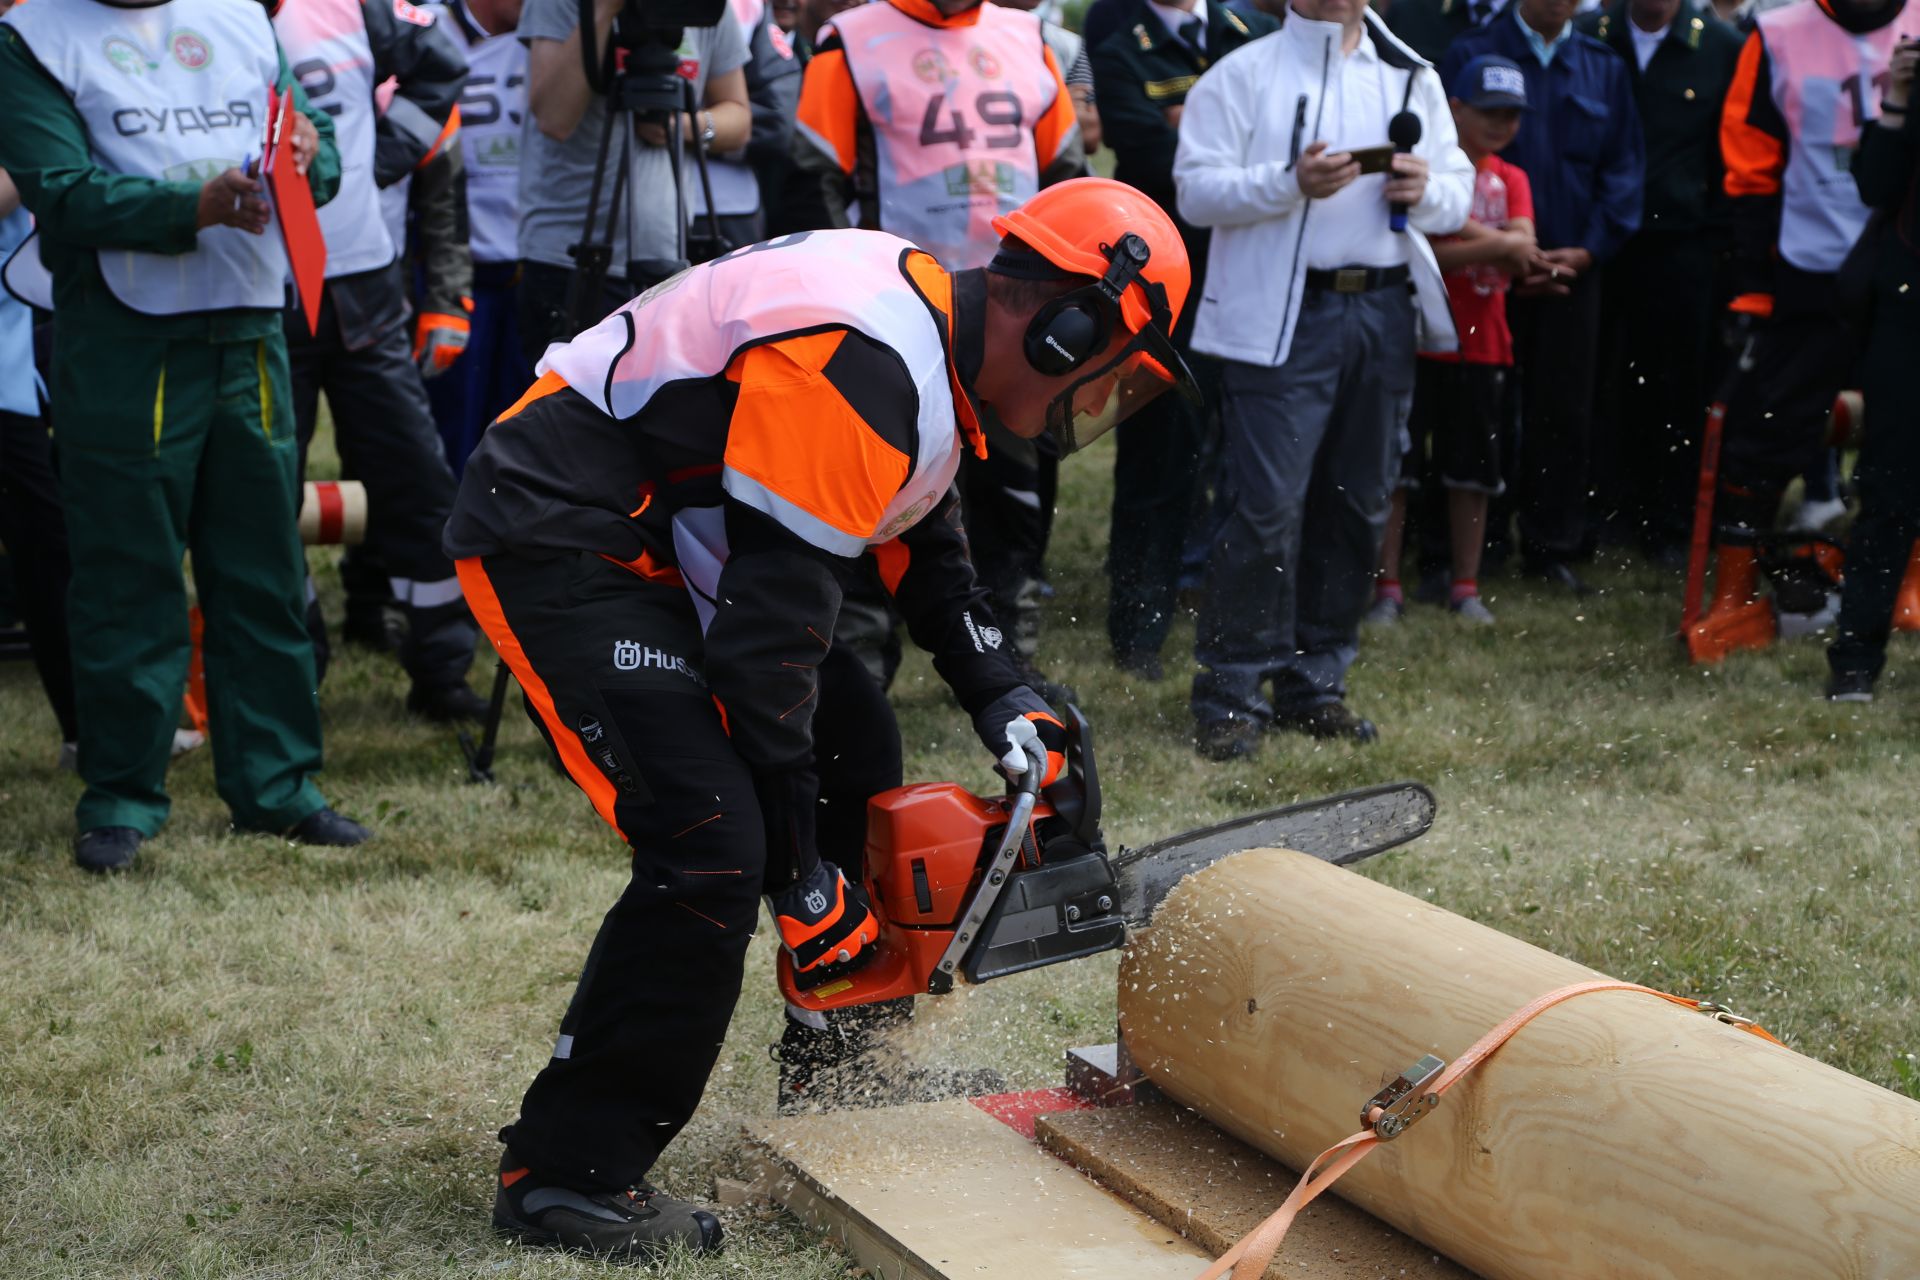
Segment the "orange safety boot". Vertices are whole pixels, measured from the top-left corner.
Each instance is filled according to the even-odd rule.
[[[1776,637],[1776,622],[1771,602],[1758,597],[1758,568],[1755,548],[1749,545],[1722,545],[1718,549],[1714,579],[1714,594],[1706,611],[1684,636],[1690,660],[1697,664],[1718,662],[1733,651],[1767,648]]]
[[[1893,629],[1899,631],[1920,631],[1920,542],[1916,542],[1896,600],[1892,621]]]

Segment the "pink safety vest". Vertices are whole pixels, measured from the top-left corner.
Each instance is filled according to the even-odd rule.
[[[849,70],[873,135],[877,161],[878,227],[924,247],[951,271],[986,265],[999,242],[990,219],[1019,207],[1038,190],[1040,171],[1057,157],[1037,155],[1034,126],[1054,104],[1059,86],[1046,60],[1040,24],[1033,15],[986,2],[972,27],[932,28],[882,0],[837,14],[829,25],[841,35]]]
[[[943,322],[905,273],[905,261],[915,246],[885,233],[847,229],[793,234],[756,244],[680,273],[640,295],[570,342],[549,346],[537,370],[559,374],[571,388],[617,419],[638,415],[664,385],[719,376],[746,347],[824,327],[848,327],[895,351],[918,390],[915,452],[908,477],[868,538],[851,537],[745,473],[725,467],[720,480],[725,491],[820,549],[848,558],[895,537],[929,513],[949,488],[958,468],[960,443]],[[682,509],[672,520],[676,558],[704,627],[711,619],[713,594],[728,553],[721,507]]]
[[[1865,35],[1850,34],[1826,15],[1813,0],[1800,0],[1759,14],[1758,24],[1771,66],[1771,91],[1791,137],[1782,182],[1783,208],[1779,246],[1783,259],[1808,272],[1836,272],[1863,230],[1869,211],[1860,199],[1850,167],[1866,122],[1878,117],[1878,100],[1887,80],[1892,49],[1902,39],[1920,38],[1920,5],[1909,4],[1893,23]]]
[[[327,249],[326,278],[332,279],[385,266],[397,257],[373,175],[377,110],[371,50],[360,0],[291,0],[280,7],[272,22],[294,77],[300,82],[311,104],[333,116],[342,174],[337,195],[317,212]]]

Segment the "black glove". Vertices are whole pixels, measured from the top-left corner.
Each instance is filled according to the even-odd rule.
[[[816,863],[810,875],[768,899],[783,944],[791,958],[797,986],[804,991],[858,969],[875,958],[873,944],[880,930],[863,886],[848,882],[837,866],[823,861]]]
[[[976,732],[987,749],[998,758],[1002,770],[1010,777],[1017,777],[1027,770],[1029,749],[1044,750],[1048,764],[1041,782],[1043,786],[1054,782],[1064,765],[1067,740],[1066,728],[1042,698],[1031,688],[1018,686],[995,700],[973,718]]]

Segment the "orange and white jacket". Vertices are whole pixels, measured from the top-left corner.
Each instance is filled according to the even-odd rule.
[[[1760,315],[1771,314],[1773,264],[1778,261],[1808,273],[1836,273],[1869,217],[1849,169],[1866,123],[1876,118],[1893,48],[1900,40],[1920,38],[1920,6],[1908,5],[1890,24],[1860,35],[1844,29],[1814,0],[1796,0],[1760,14],[1741,54],[1722,114],[1721,142],[1725,163],[1725,187],[1734,211],[1735,310]]]
[[[448,555],[556,558],[583,551],[624,566],[645,586],[685,592],[706,636],[704,673],[727,712],[734,745],[757,771],[788,769],[811,759],[810,717],[789,714],[813,697],[815,667],[833,630],[843,572],[871,554],[912,635],[971,714],[1021,683],[972,574],[952,488],[962,448],[985,452],[976,409],[961,373],[978,367],[976,331],[985,285],[977,272],[956,278],[904,240],[878,232],[839,230],[796,234],[745,248],[671,277],[573,340],[549,347],[529,394],[491,426],[467,465],[444,538]]]

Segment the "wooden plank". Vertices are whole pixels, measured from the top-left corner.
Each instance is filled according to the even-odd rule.
[[[790,1117],[763,1122],[748,1129],[753,1154],[774,1173],[768,1181],[770,1195],[798,1217],[832,1236],[863,1266],[887,1280],[1192,1280],[1208,1262],[1203,1252],[966,1101]]]
[[[1043,1146],[1066,1159],[1155,1218],[1192,1239],[1211,1255],[1222,1254],[1278,1207],[1298,1179],[1295,1172],[1217,1129],[1193,1111],[1165,1104],[1060,1113],[1040,1118],[1035,1129]],[[1353,1206],[1328,1197],[1316,1201],[1295,1221],[1283,1257],[1270,1264],[1269,1280],[1473,1280],[1469,1272]]]
[[[1339,1182],[1337,1193],[1492,1280],[1915,1280],[1920,1264],[1920,1103],[1716,1021],[1644,994],[1606,991],[1554,1007],[1529,1024],[1404,1135],[1382,1147]],[[1284,1163],[1298,1166],[1355,1130],[1364,1100],[1426,1053],[1452,1059],[1521,1006],[1555,988],[1599,974],[1400,892],[1300,854],[1267,849],[1233,856],[1187,879],[1166,901],[1120,966],[1118,1012],[1128,1052],[1163,1092]],[[1737,1001],[1738,992],[1679,992]]]

